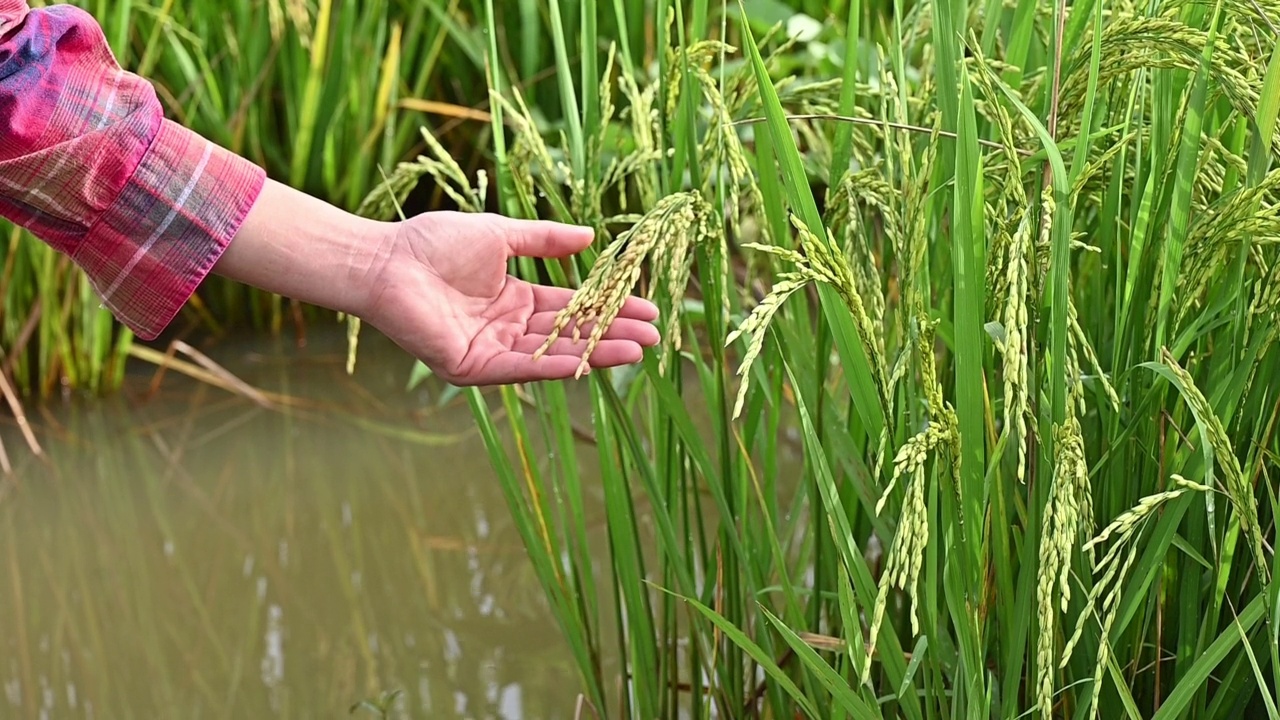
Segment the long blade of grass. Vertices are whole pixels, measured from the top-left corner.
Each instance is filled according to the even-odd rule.
[[[744,12],[742,32],[767,119],[766,123],[781,169],[788,201],[809,229],[830,246],[831,242],[819,212],[794,138],[758,47],[746,21]],[[855,401],[855,408],[868,434],[878,438],[885,424],[884,410],[873,374],[867,350],[860,342],[848,309],[833,288],[823,283],[819,288],[822,309],[833,334],[841,360],[849,375],[849,385]],[[832,248],[834,253],[843,252],[838,248]]]
[[[776,683],[797,703],[807,716],[816,720],[821,720],[822,716],[814,702],[807,696],[763,649],[738,628],[717,612],[694,598],[677,595],[664,590],[691,606],[704,617],[709,620],[733,643],[744,650],[764,671]]]
[[[549,11],[552,41],[555,57],[557,83],[560,92],[562,109],[570,146],[570,158],[575,177],[585,177],[586,167],[586,145],[578,98],[574,83],[574,76],[569,60],[567,37],[560,0],[549,0]],[[585,79],[590,83],[596,82],[595,75]]]
[[[625,693],[627,702],[633,701],[642,717],[657,717],[656,702],[660,696],[658,685],[660,678],[654,673],[658,666],[658,638],[653,627],[653,609],[649,600],[649,589],[645,582],[645,565],[630,486],[626,481],[622,447],[615,435],[609,409],[601,386],[606,380],[598,378],[593,381],[592,398],[596,417],[604,419],[597,423],[597,446],[600,457],[601,481],[605,495],[612,568],[617,578],[618,590],[624,599],[619,608],[626,610],[618,621],[625,624],[623,635],[635,691]]]
[[[1232,626],[1223,631],[1190,666],[1160,707],[1149,720],[1172,720],[1183,716],[1192,700],[1201,692],[1213,671],[1265,616],[1264,596],[1258,595],[1246,606]]]
[[[1280,43],[1276,43],[1273,48],[1260,91],[1260,101],[1255,118],[1256,122],[1247,171],[1249,185],[1254,186],[1259,184],[1273,162],[1272,145],[1277,122],[1277,116],[1280,112]]]
[[[1182,269],[1182,261],[1189,228],[1193,188],[1198,171],[1206,107],[1207,91],[1222,4],[1220,0],[1215,3],[1209,32],[1186,109],[1186,116],[1182,129],[1177,162],[1173,197],[1170,208],[1169,228],[1162,251],[1162,271],[1156,321],[1155,344],[1157,348],[1163,347],[1168,333],[1169,313],[1175,288]]]
[[[875,611],[877,587],[864,556],[855,543],[852,524],[841,502],[839,490],[818,439],[814,422],[802,396],[796,394],[796,407],[805,441],[805,451],[815,476],[813,480],[818,486],[829,528],[841,557],[841,564],[854,579],[861,603],[860,612],[868,618]],[[880,634],[879,643],[884,646],[879,656],[884,669],[891,682],[900,685],[906,676],[906,666],[900,642],[894,632]],[[922,717],[922,710],[914,693],[904,697],[903,710],[909,719],[918,720]],[[787,373],[793,387],[799,386],[788,364]]]
[[[831,695],[842,710],[857,720],[873,720],[879,716],[853,690],[845,679],[841,676],[790,628],[766,608],[761,605],[760,610],[800,660],[805,667],[815,674],[822,685]]]
[[[1253,671],[1269,720],[1280,720],[1280,712],[1277,708],[1273,693],[1275,688],[1268,687],[1268,681],[1258,661],[1253,649],[1252,644],[1237,620],[1233,620],[1232,626],[1238,633],[1242,648]]]
[[[861,0],[852,0],[846,10],[847,14],[839,114],[845,117],[853,116],[857,98],[857,82],[859,74],[860,52],[860,36]],[[850,168],[854,126],[850,123],[839,123],[836,128],[831,170],[828,179],[828,187],[835,189],[843,176]]]
[[[317,152],[313,146],[319,116],[320,102],[324,84],[324,74],[328,57],[330,26],[333,11],[332,0],[319,0],[318,11],[313,35],[306,84],[303,96],[297,130],[297,137],[293,150],[290,181],[294,187],[301,187],[306,183],[308,174]]]
[[[956,173],[954,187],[953,277],[955,298],[953,325],[955,356],[956,411],[960,427],[962,522],[972,534],[980,527],[987,503],[985,488],[986,455],[984,441],[985,384],[984,361],[986,306],[986,239],[982,166],[977,140],[976,113],[968,73],[962,73],[960,80],[958,139],[956,143]],[[980,543],[969,541],[967,545],[971,592],[977,592],[983,575]]]

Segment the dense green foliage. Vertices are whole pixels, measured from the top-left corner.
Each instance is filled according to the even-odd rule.
[[[507,72],[494,73],[497,186],[504,211],[595,225],[601,244],[574,264],[519,268],[582,287],[569,324],[609,318],[620,288],[637,283],[664,307],[668,343],[637,371],[592,376],[593,445],[605,470],[611,566],[589,563],[576,449],[565,385],[504,389],[500,409],[469,397],[532,558],[581,671],[585,699],[601,717],[1197,717],[1276,717],[1275,457],[1278,204],[1276,8],[1252,2],[1058,5],[949,2],[890,8],[851,3],[812,23],[775,3],[724,3],[564,2],[487,4],[493,26],[517,8],[549,18],[562,122],[548,121]],[[424,173],[474,199],[479,188],[438,149],[430,159],[400,168],[389,185],[401,192]],[[600,653],[615,632],[626,672],[608,675]],[[796,434],[804,464],[798,477],[781,473]],[[493,33],[489,50],[493,68],[515,44]]]

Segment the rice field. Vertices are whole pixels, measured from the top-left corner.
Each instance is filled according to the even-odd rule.
[[[594,226],[598,249],[572,264],[515,269],[580,288],[560,324],[564,334],[611,317],[626,292],[645,292],[664,308],[666,344],[636,371],[590,378],[593,429],[609,516],[609,565],[590,563],[564,385],[530,388],[536,407],[521,407],[517,388],[504,389],[504,421],[473,393],[473,409],[528,551],[577,666],[584,702],[597,717],[1214,718],[1275,717],[1279,681],[1275,573],[1276,269],[1280,80],[1275,9],[1256,2],[841,4],[802,17],[778,3],[551,3],[535,9],[550,16],[561,113],[549,122],[504,63],[500,27],[513,6],[486,2],[496,184],[502,211]],[[440,147],[401,168],[380,193],[391,196],[423,175],[470,198],[483,180],[456,172]],[[776,458],[794,433],[806,459],[798,476],[781,475]],[[606,671],[599,648],[617,640],[624,669]],[[708,424],[690,420],[689,400],[712,410]],[[499,442],[499,426],[515,434],[516,449]],[[603,17],[620,26],[613,36],[599,31]],[[654,547],[637,541],[651,527]]]
[[[512,272],[579,289],[559,331],[591,342],[590,322],[607,322],[626,293],[646,293],[663,308],[664,344],[636,367],[563,383],[465,392],[494,477],[571,660],[580,700],[563,715],[605,718],[1276,718],[1280,663],[1276,552],[1277,462],[1280,199],[1280,6],[1270,0],[884,3],[759,0],[461,0],[379,4],[383,17],[325,1],[280,5],[278,28],[299,38],[278,81],[295,84],[281,117],[260,120],[309,152],[287,155],[291,181],[315,188],[342,177],[337,200],[388,219],[428,191],[461,209],[556,219],[595,227],[598,243],[572,262],[517,261]],[[391,97],[431,97],[411,82],[431,47],[439,64],[469,62],[471,143],[450,142],[446,121],[377,114]],[[379,127],[379,169],[359,177],[337,160],[372,127]],[[385,38],[376,64],[317,59],[355,36]],[[588,518],[588,501],[602,498],[605,541]],[[180,17],[177,24],[204,38],[217,24]],[[372,34],[338,35],[339,13]],[[347,95],[323,70],[352,73]],[[583,474],[583,447],[599,467],[598,478]],[[394,19],[424,8],[419,27]],[[357,94],[390,87],[377,103]]]

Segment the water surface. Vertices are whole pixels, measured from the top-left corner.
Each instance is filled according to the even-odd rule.
[[[438,386],[405,393],[411,362],[387,342],[366,336],[355,378],[346,377],[342,334],[313,335],[304,351],[270,340],[224,341],[207,352],[253,386],[301,399],[300,407],[274,410],[170,372],[151,393],[154,368],[137,363],[122,394],[105,400],[72,400],[29,411],[49,460],[33,458],[11,425],[1,432],[16,473],[0,493],[0,718],[345,718],[352,703],[387,690],[402,690],[412,717],[537,719],[572,717],[578,685],[570,657],[543,599],[464,403],[436,407]],[[593,496],[587,510],[597,521],[604,514]],[[584,471],[591,472],[591,452],[583,452]]]

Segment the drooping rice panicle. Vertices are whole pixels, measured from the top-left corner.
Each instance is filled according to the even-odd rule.
[[[951,465],[954,489],[959,493],[960,436],[958,422],[954,409],[943,400],[934,362],[933,323],[919,313],[916,324],[918,331],[916,346],[921,378],[926,389],[929,418],[926,427],[903,444],[895,456],[892,477],[874,508],[877,515],[881,513],[902,477],[909,478],[896,532],[880,582],[869,631],[868,651],[862,673],[865,677],[869,672],[887,605],[889,591],[894,588],[907,592],[910,598],[910,615],[912,634],[919,634],[918,603],[918,580],[930,534],[928,511],[924,502],[926,464],[929,459],[947,456]]]
[[[1257,500],[1252,486],[1244,474],[1233,446],[1220,419],[1191,376],[1177,361],[1167,349],[1161,349],[1161,362],[1177,379],[1177,385],[1188,405],[1192,408],[1203,435],[1212,447],[1214,463],[1221,472],[1223,485],[1238,517],[1241,531],[1245,533],[1255,564],[1254,569],[1259,579],[1264,585],[1270,581],[1270,563],[1265,553],[1261,527],[1259,521]]]
[[[558,313],[548,338],[534,356],[539,358],[572,325],[572,341],[578,342],[585,327],[592,326],[577,374],[579,378],[589,367],[589,359],[640,280],[646,259],[669,294],[672,310],[668,313],[666,341],[674,349],[679,350],[679,308],[693,258],[691,250],[696,242],[705,241],[713,237],[710,207],[696,191],[669,195],[603,251],[580,288],[575,292],[567,306]]]
[[[1070,561],[1076,547],[1091,530],[1091,513],[1086,510],[1092,503],[1083,439],[1075,415],[1070,415],[1065,425],[1055,427],[1054,464],[1048,498],[1043,510],[1037,584],[1037,666],[1036,699],[1042,717],[1051,717],[1054,692],[1054,677],[1057,667],[1055,651],[1057,642],[1059,612],[1066,614],[1070,598]]]

